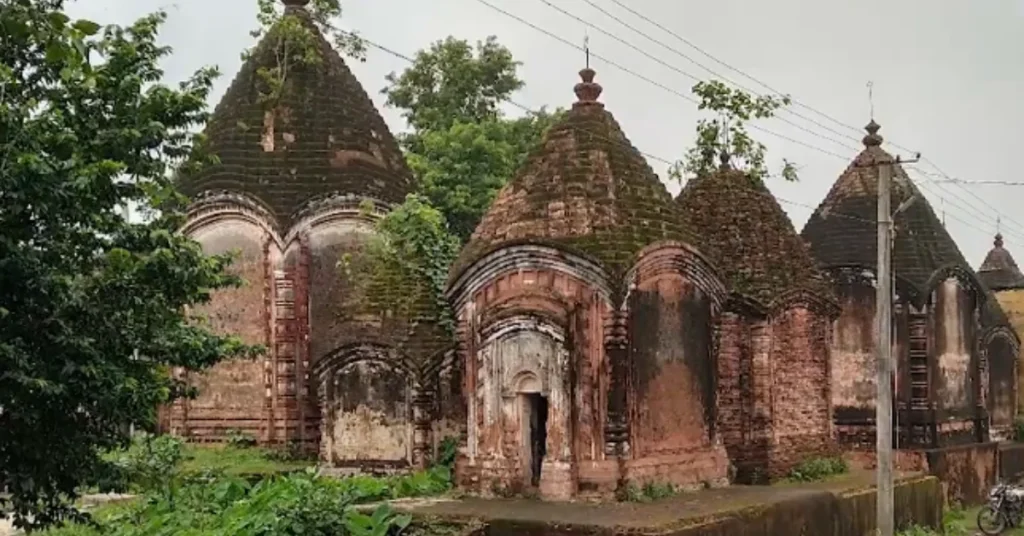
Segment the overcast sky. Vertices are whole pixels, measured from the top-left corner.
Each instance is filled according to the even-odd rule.
[[[776,169],[784,157],[800,165],[800,183],[770,182],[770,186],[799,229],[861,146],[862,128],[870,118],[867,82],[873,83],[874,114],[889,151],[908,157],[919,150],[927,160],[909,171],[938,212],[945,212],[947,226],[971,264],[977,267],[991,245],[999,215],[1008,248],[1024,257],[1024,176],[1019,175],[1024,109],[1019,100],[1024,92],[1024,0],[619,0],[638,13],[654,21],[724,63],[795,99],[791,112],[757,125],[792,140],[761,131],[751,132],[767,145]],[[697,78],[725,78],[761,93],[771,90],[707,57],[673,36],[607,0],[342,0],[345,13],[338,26],[359,32],[368,40],[408,55],[448,35],[475,41],[494,34],[523,64],[520,73],[527,85],[514,99],[532,108],[570,105],[583,53],[485,5],[486,1],[571,42],[581,44],[588,33],[592,53],[633,71],[632,75],[600,59],[592,60],[606,105],[662,178],[667,181],[665,160],[676,160],[692,141],[695,123],[700,116],[694,104],[683,99]],[[216,104],[240,65],[239,53],[254,42],[248,32],[255,27],[256,0],[78,0],[69,4],[71,15],[124,24],[161,7],[170,15],[161,38],[176,51],[165,65],[168,81],[177,82],[204,65],[218,65],[222,72],[210,105]],[[408,63],[371,47],[366,63],[350,62],[350,66],[381,108],[385,74],[406,68]],[[942,174],[964,181],[1022,181],[1022,186],[950,183]],[[394,110],[381,109],[393,131],[405,130],[405,124]],[[556,10],[545,1],[583,20],[586,24]],[[658,59],[653,59],[621,42],[625,41]],[[674,194],[680,185],[667,184]]]

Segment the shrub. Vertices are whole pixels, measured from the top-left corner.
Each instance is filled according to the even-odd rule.
[[[1018,417],[1014,419],[1013,430],[1013,441],[1024,442],[1024,417]]]
[[[256,439],[250,435],[236,429],[227,430],[227,443],[229,446],[241,448],[256,446],[257,442]]]
[[[801,482],[808,482],[819,481],[835,475],[847,473],[849,469],[846,461],[841,457],[820,457],[810,458],[805,460],[796,466],[789,472],[788,479],[792,481]]]
[[[158,436],[147,433],[139,433],[133,437],[130,445],[127,449],[108,452],[102,457],[108,467],[99,484],[101,491],[129,491],[142,492],[159,491],[166,492],[177,474],[177,468],[183,457],[183,444],[180,439],[165,435]]]

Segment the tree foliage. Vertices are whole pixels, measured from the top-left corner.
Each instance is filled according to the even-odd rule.
[[[203,159],[189,158],[201,141],[190,130],[207,119],[206,102],[215,70],[203,69],[175,89],[161,84],[158,62],[171,51],[155,41],[163,13],[146,16],[128,27],[105,26],[86,20],[71,21],[64,12],[64,0],[9,0],[0,11],[0,183],[0,327],[0,488],[7,487],[17,522],[47,524],[73,513],[68,504],[81,484],[95,478],[103,466],[97,451],[127,442],[127,424],[153,425],[157,407],[182,394],[185,387],[168,376],[168,367],[205,368],[226,357],[256,352],[236,339],[213,335],[187,313],[188,307],[208,301],[213,290],[239,283],[225,272],[227,256],[206,257],[196,243],[176,233],[183,215],[166,210],[145,223],[129,223],[119,209],[129,202],[152,208],[180,198],[171,185],[171,170],[179,164],[200,165]]]
[[[744,171],[754,178],[763,179],[770,175],[765,159],[766,147],[751,137],[746,128],[746,123],[753,119],[766,119],[774,116],[777,110],[792,103],[789,96],[752,96],[740,89],[730,87],[718,80],[698,82],[691,90],[699,99],[698,110],[710,110],[716,117],[700,119],[696,127],[697,139],[695,146],[688,150],[683,160],[674,164],[668,173],[679,181],[688,177],[701,176],[712,172],[719,166],[721,154],[728,154],[730,166]],[[781,174],[784,180],[797,181],[796,167],[790,162],[785,160]]]
[[[450,336],[454,334],[454,321],[444,293],[449,268],[457,256],[460,246],[458,239],[449,232],[443,215],[421,196],[411,193],[402,204],[396,207],[378,222],[376,234],[358,258],[347,256],[341,260],[346,271],[359,276],[349,278],[357,287],[352,293],[364,296],[367,305],[380,311],[385,310],[407,320],[438,322]]]
[[[318,42],[320,37],[316,32],[330,37],[337,51],[365,62],[365,45],[356,34],[336,29],[331,21],[341,16],[340,0],[312,0],[305,9],[314,25],[309,25],[293,12],[286,11],[279,0],[257,0],[259,27],[251,32],[251,36],[258,39],[265,36],[268,46],[272,47],[275,61],[272,66],[258,68],[257,75],[264,85],[260,94],[260,100],[272,108],[279,100],[283,90],[297,69],[318,65],[324,61]],[[249,49],[242,54],[243,62],[254,53],[256,49]]]
[[[418,53],[412,66],[400,75],[393,73],[387,77],[389,86],[384,89],[388,105],[401,109],[412,130],[399,138],[418,181],[418,192],[443,214],[451,230],[463,241],[467,240],[500,189],[508,181],[546,130],[560,116],[560,109],[551,114],[543,110],[517,118],[506,118],[499,105],[525,85],[516,73],[519,66],[509,50],[492,37],[474,47],[467,42],[449,37]]]

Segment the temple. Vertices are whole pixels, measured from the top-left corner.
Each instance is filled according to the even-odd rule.
[[[585,68],[574,88],[576,99],[499,193],[451,268],[446,293],[451,309],[446,312],[427,281],[380,281],[366,263],[377,237],[376,224],[415,189],[415,180],[394,137],[359,82],[322,35],[302,0],[285,0],[285,14],[311,33],[321,60],[294,70],[276,93],[263,76],[278,62],[274,27],[254,49],[213,114],[205,132],[217,162],[177,181],[191,200],[182,230],[211,254],[240,251],[231,269],[246,282],[241,288],[219,291],[200,309],[215,330],[267,347],[262,358],[224,362],[203,373],[173,372],[199,393],[162,411],[162,428],[195,442],[223,442],[242,434],[264,445],[288,445],[315,456],[332,472],[391,472],[427,466],[446,440],[458,445],[455,480],[463,490],[484,496],[533,492],[546,499],[610,498],[632,487],[656,484],[692,489],[778,480],[803,461],[875,448],[875,334],[876,199],[879,165],[892,161],[872,120],[863,147],[799,234],[760,177],[733,168],[726,153],[719,168],[689,180],[675,200],[602,102],[595,71]],[[892,166],[895,395],[898,448],[921,451],[1009,438],[1017,415],[1020,339],[1013,326],[1024,327],[1024,278],[999,236],[978,273],[973,270],[904,169]],[[455,331],[439,319],[450,313]]]
[[[247,342],[268,348],[262,360],[224,362],[208,373],[186,379],[200,391],[197,399],[178,402],[168,414],[168,429],[196,441],[223,441],[233,434],[245,434],[265,444],[295,444],[306,450],[319,450],[322,459],[336,467],[395,469],[422,462],[433,447],[433,427],[443,427],[438,401],[438,369],[453,356],[452,345],[427,308],[396,315],[385,307],[389,294],[414,295],[422,289],[365,287],[354,279],[370,276],[349,270],[342,261],[358,259],[374,235],[374,224],[412,190],[413,178],[396,141],[360,83],[322,35],[301,0],[286,0],[284,16],[300,21],[314,38],[321,61],[295,70],[277,97],[267,100],[267,83],[258,73],[277,64],[275,28],[256,47],[217,106],[206,129],[210,149],[220,160],[194,176],[180,178],[181,189],[192,198],[183,232],[198,241],[209,254],[240,250],[232,269],[247,282],[242,288],[220,291],[203,311],[215,329],[241,335]]]
[[[832,437],[831,350],[831,326],[840,311],[831,289],[784,211],[759,177],[730,168],[728,155],[722,154],[722,167],[716,172],[689,180],[677,200],[684,218],[697,233],[700,248],[706,252],[720,271],[727,295],[715,328],[720,338],[716,359],[719,425],[727,451],[737,470],[737,481],[750,483],[784,476],[795,464],[812,457],[835,453]]]
[[[998,345],[1010,345],[1015,356],[1019,342],[1011,330],[1002,330],[998,304],[989,304],[987,291],[926,200],[899,164],[893,164],[891,200],[894,212],[893,251],[894,304],[893,339],[896,442],[903,447],[928,447],[989,441],[989,408],[986,397],[990,382],[988,361],[997,362],[1004,358],[993,355],[1007,352]],[[817,261],[831,279],[842,310],[832,332],[832,392],[837,441],[848,447],[873,449],[875,420],[875,267],[877,263],[876,207],[879,164],[895,162],[893,156],[883,150],[879,127],[873,120],[868,126],[863,149],[836,182],[807,223],[802,234]]]

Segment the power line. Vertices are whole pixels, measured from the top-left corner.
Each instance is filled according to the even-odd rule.
[[[667,86],[607,58],[596,54],[591,51],[590,56],[641,80],[651,84],[694,104],[701,104],[696,99],[689,95]],[[581,52],[585,52],[583,47],[520,17],[490,3],[486,0],[475,0],[478,2],[496,11]],[[839,154],[756,125],[747,125],[750,129],[759,131],[824,154],[848,161],[853,157],[845,156]]]
[[[577,50],[585,51],[582,47],[564,38],[533,23],[492,4],[485,0],[476,1],[502,14]],[[694,98],[623,66],[591,52],[591,56],[603,61],[613,67],[662,89],[692,103],[698,103]],[[756,125],[747,125],[753,130],[757,130],[839,159],[846,161],[852,160],[852,157],[843,156],[811,144],[794,139]],[[683,72],[642,50],[615,36],[610,36],[660,63],[680,72],[687,76],[694,76]],[[590,24],[554,6],[545,0],[540,0],[546,4],[567,15],[576,19],[585,24]],[[955,198],[971,206],[971,210],[978,210],[975,206],[954,194]],[[914,152],[890,141],[892,146],[905,151]],[[994,207],[981,200],[985,204],[993,211],[998,212]],[[593,27],[603,33],[611,35],[599,28]],[[925,181],[932,181],[931,177],[925,177]],[[855,128],[843,123],[839,123],[849,128]],[[934,167],[938,168],[933,162],[927,161]],[[972,196],[977,197],[973,192],[968,191]]]
[[[671,35],[689,47],[715,62],[766,88],[777,95],[784,94],[766,83],[721,60],[675,32],[619,0],[610,0],[614,4],[635,16]],[[926,158],[924,160],[937,170],[947,180],[943,181],[958,187],[983,204],[990,210],[998,212],[992,205],[964,186],[970,182],[950,178],[932,161]],[[582,0],[589,5],[633,31],[672,50],[672,48],[650,37],[646,33],[631,26],[598,5],[592,0]],[[859,132],[857,128],[834,118],[823,112],[800,102],[795,99],[790,99],[793,104],[813,112],[841,126]],[[675,51],[676,53],[726,81],[748,91],[752,91],[740,85],[725,78],[682,53]],[[887,140],[889,144],[900,150],[913,153],[917,152],[902,146],[891,140]],[[837,132],[803,116],[798,116],[832,132]],[[1024,227],[1020,222],[1007,218],[1016,225]],[[1002,184],[1002,182],[993,181],[986,184]],[[1005,185],[1017,186],[1017,183],[1009,183]],[[540,0],[545,3],[551,5],[545,0]],[[786,111],[793,113],[790,109]],[[830,141],[837,141],[827,138]]]
[[[631,31],[700,67],[712,75],[728,83],[756,96],[763,96],[757,91],[731,80],[680,51],[640,30],[619,18],[591,0],[581,0],[592,7]],[[790,114],[829,132],[859,143],[859,138],[837,131],[810,118],[789,109],[783,109],[779,111]],[[538,0],[568,16],[605,34],[612,38],[640,51],[638,48],[580,18],[552,4],[547,0]],[[842,146],[847,149],[851,149],[847,142],[821,135],[791,121],[783,117],[776,116],[777,119],[795,127]],[[698,81],[703,79],[670,67],[687,76]],[[776,96],[785,97],[789,96],[771,90]],[[642,51],[640,52],[650,57],[650,55]]]
[[[732,71],[760,85],[776,95],[785,95],[766,83],[712,55],[677,33],[628,6],[619,0],[609,0],[621,8],[667,33],[694,50],[715,62]],[[859,134],[862,130],[834,118],[827,114],[793,99],[792,104],[804,108],[819,115],[824,118],[833,122],[840,126],[850,129]],[[584,0],[589,4],[594,5],[588,0]]]
[[[415,58],[360,36],[361,40],[368,45],[381,51],[410,63],[415,63]],[[781,203],[810,210],[814,213],[819,207],[783,198],[770,193],[756,192],[760,195],[764,195]],[[829,212],[829,217],[836,217],[876,226],[877,222],[854,215],[835,212]],[[640,154],[648,159],[672,166],[675,162],[669,159],[637,149]],[[505,102],[529,114],[538,114],[539,111],[511,99],[504,99]],[[623,141],[610,139],[587,130],[588,135],[594,136],[608,142],[629,145]],[[973,229],[986,232],[958,217],[951,216],[951,218]],[[1008,235],[1019,238],[1022,236],[1015,233],[1008,233]],[[606,62],[608,61],[593,54],[591,55]],[[963,208],[958,206],[951,203],[952,207]],[[1024,240],[1021,240],[1020,244],[1024,245]],[[344,33],[353,34],[339,30]],[[840,158],[844,158],[836,154]]]

